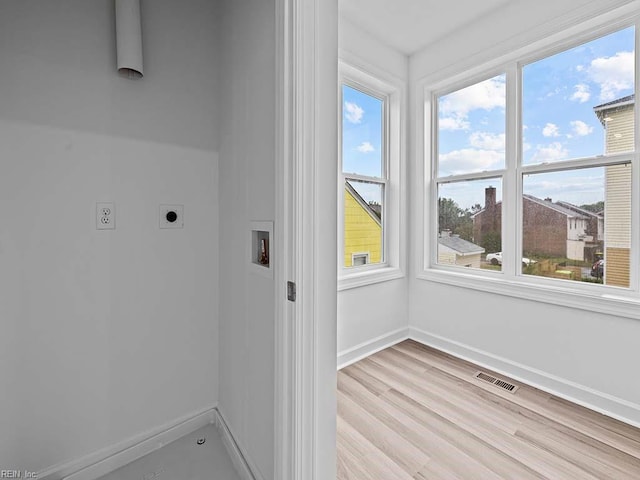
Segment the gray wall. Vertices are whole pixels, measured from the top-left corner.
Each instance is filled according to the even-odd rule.
[[[383,336],[387,343],[389,334],[408,327],[408,277],[399,279],[338,292],[338,305],[337,348],[340,362],[343,358],[350,358],[349,352],[357,353],[360,345],[365,352],[369,343]],[[401,82],[408,82],[408,58],[385,45],[350,22],[341,18],[339,24],[339,54],[343,61],[372,75],[384,78],[394,78]],[[406,234],[404,230],[400,237],[403,242],[400,247],[403,251],[401,268],[406,272]],[[406,228],[406,211],[401,223],[401,228]],[[406,191],[399,194],[406,206]],[[406,175],[406,164],[401,167],[401,176]],[[406,145],[402,145],[402,152],[406,157]],[[402,120],[405,124],[406,113]]]
[[[275,83],[275,2],[260,0],[234,1],[223,1],[220,20],[222,27],[221,103],[220,184],[220,244],[221,252],[219,277],[220,283],[220,409],[234,436],[252,464],[253,469],[265,479],[273,479],[274,399],[274,330],[275,326],[274,280],[254,273],[248,268],[250,228],[250,221],[273,221],[275,213]]]
[[[216,3],[205,0],[143,0],[145,78],[136,82],[118,77],[115,66],[115,43],[112,0],[58,0],[52,3],[32,0],[6,0],[0,3],[0,203],[3,220],[0,230],[0,376],[4,384],[0,403],[0,466],[36,471],[78,458],[213,405],[218,399],[218,296],[217,97],[218,48]],[[159,230],[158,209],[161,203],[185,204],[185,229]],[[116,202],[116,230],[96,231],[95,204],[98,200]]]

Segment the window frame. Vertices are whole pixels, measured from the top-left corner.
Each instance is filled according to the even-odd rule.
[[[549,32],[538,41],[488,62],[473,66],[459,66],[459,73],[423,78],[417,82],[416,149],[416,168],[419,173],[417,182],[420,199],[416,220],[422,224],[423,248],[418,250],[417,279],[432,281],[542,302],[633,318],[640,318],[640,270],[636,267],[640,253],[639,183],[640,174],[639,101],[635,102],[634,151],[567,160],[552,163],[525,165],[521,163],[523,150],[521,116],[522,68],[526,65],[622,29],[635,25],[635,92],[638,92],[640,72],[639,52],[640,36],[640,14],[636,8],[631,16],[628,12],[603,15],[559,32]],[[630,163],[632,168],[630,286],[626,288],[546,278],[522,274],[520,267],[522,254],[522,225],[523,177],[528,174],[621,164]],[[437,178],[438,123],[437,110],[439,97],[500,74],[506,73],[506,148],[505,169]],[[462,267],[437,264],[438,185],[445,182],[471,180],[482,178],[502,178],[502,233],[503,255],[502,271],[484,271]]]
[[[405,224],[403,192],[405,191],[403,176],[405,125],[404,117],[406,109],[406,82],[378,71],[374,74],[367,69],[340,59],[338,71],[339,108],[337,192],[338,198],[338,239],[338,256],[337,260],[338,276],[338,291],[359,287],[404,277],[405,252],[401,245],[404,240],[403,228]],[[383,100],[383,161],[381,178],[361,175],[343,173],[342,160],[343,84],[367,94]],[[383,196],[382,201],[382,263],[370,263],[360,266],[344,267],[344,182],[349,179],[368,182],[382,185]]]

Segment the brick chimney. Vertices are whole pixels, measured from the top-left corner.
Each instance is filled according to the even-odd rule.
[[[496,204],[496,188],[491,186],[485,189],[485,206],[480,225],[478,242],[482,242],[486,234],[499,231],[500,227],[500,220],[499,216],[500,212]]]
[[[487,211],[491,211],[495,208],[496,204],[496,191],[495,187],[490,186],[485,189],[485,208]]]

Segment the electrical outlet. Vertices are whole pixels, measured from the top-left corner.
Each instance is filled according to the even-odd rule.
[[[98,230],[111,229],[115,229],[115,204],[112,202],[105,203],[96,203],[96,227]]]
[[[178,228],[183,228],[184,224],[183,215],[184,208],[183,205],[160,205],[159,212],[159,226],[161,229]]]

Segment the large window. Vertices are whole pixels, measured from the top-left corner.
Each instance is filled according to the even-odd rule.
[[[339,288],[346,288],[401,277],[400,260],[400,219],[401,203],[400,198],[401,124],[402,86],[363,72],[341,62],[340,71],[341,116],[339,176],[338,180]]]
[[[431,179],[427,205],[428,234],[426,268],[436,272],[465,273],[463,279],[505,280],[514,285],[529,284],[598,295],[608,292],[628,298],[637,298],[640,268],[631,261],[639,255],[636,234],[639,211],[634,206],[638,169],[635,112],[636,25],[622,26],[593,38],[567,38],[563,47],[543,48],[491,67],[491,72],[465,79],[463,75],[441,85],[427,89],[431,140],[426,142]]]
[[[384,224],[385,188],[387,182],[386,125],[386,97],[363,91],[347,84],[342,84],[342,173],[344,181],[344,243],[344,268],[383,263],[385,259],[385,228]],[[368,261],[363,263],[361,259],[365,254]]]

